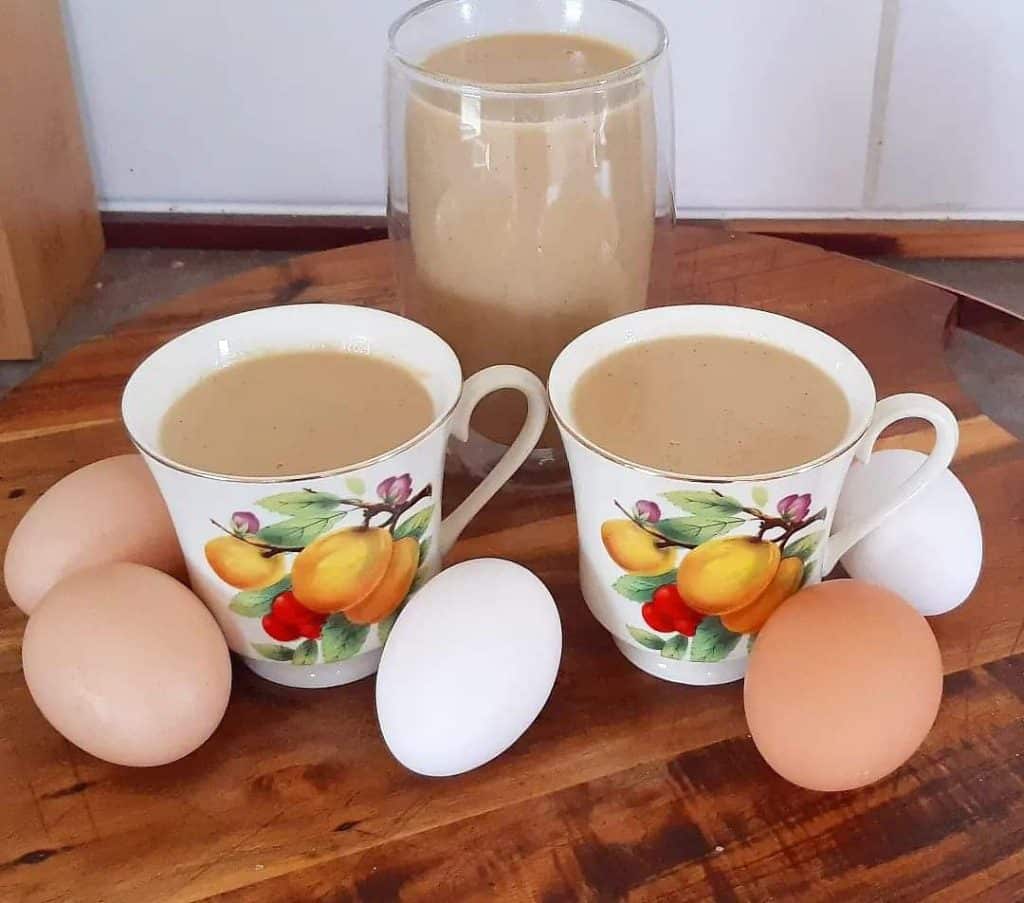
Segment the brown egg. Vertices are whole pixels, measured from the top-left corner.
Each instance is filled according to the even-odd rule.
[[[216,621],[200,600],[185,586],[161,572],[137,564],[115,563],[75,572],[53,587],[39,603],[27,624],[22,647],[23,672],[31,694],[44,717],[68,740],[97,757],[122,765],[151,766],[171,762],[193,751],[209,737],[223,717],[231,687],[231,657]]]
[[[803,589],[786,601],[769,619],[755,641],[745,682],[744,699],[748,727],[756,746],[771,767],[790,782],[812,790],[835,791],[855,788],[878,780],[904,763],[922,743],[936,718],[942,692],[942,664],[936,640],[925,619],[902,598],[878,586],[855,580],[835,580]]]
[[[86,567],[117,561],[126,561],[146,565],[184,578],[185,569],[181,550],[163,499],[140,454],[127,454],[98,461],[69,474],[46,491],[22,518],[11,537],[4,563],[4,582],[14,603],[28,614],[48,590],[65,576]]]

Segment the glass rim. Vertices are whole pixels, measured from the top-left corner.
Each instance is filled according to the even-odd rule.
[[[496,83],[479,81],[438,73],[428,69],[404,56],[397,47],[398,34],[409,22],[435,7],[460,5],[465,0],[426,0],[408,10],[392,22],[387,31],[387,58],[418,79],[449,90],[462,91],[469,89],[475,93],[506,97],[562,96],[592,91],[627,83],[636,79],[651,65],[663,57],[669,45],[668,31],[658,16],[631,0],[598,0],[605,3],[625,8],[647,20],[654,28],[657,39],[653,50],[627,66],[596,76],[568,81],[533,83]]]

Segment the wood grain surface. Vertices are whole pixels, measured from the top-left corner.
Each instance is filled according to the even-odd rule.
[[[897,773],[861,791],[825,795],[789,786],[763,764],[745,730],[740,684],[702,689],[663,683],[629,666],[585,608],[577,582],[575,529],[569,492],[525,496],[503,491],[473,523],[451,558],[500,555],[530,566],[552,589],[561,611],[566,643],[554,694],[535,724],[507,754],[473,773],[443,780],[416,777],[391,760],[375,724],[372,679],[325,691],[290,690],[263,682],[239,666],[225,722],[205,746],[177,764],[135,771],[103,763],[69,745],[47,725],[30,700],[19,668],[23,616],[0,597],[0,901],[532,900],[1014,900],[1024,898],[1024,609],[1024,455],[1019,441],[980,413],[945,366],[941,347],[955,308],[953,296],[905,276],[810,247],[767,238],[683,226],[676,232],[675,301],[705,300],[771,309],[827,329],[863,357],[883,394],[911,390],[933,393],[953,408],[964,432],[955,467],[981,511],[986,552],[981,582],[965,607],[933,621],[949,676],[938,722],[921,750]],[[130,448],[117,414],[120,390],[137,361],[167,339],[205,320],[249,308],[306,300],[394,307],[386,242],[312,255],[251,272],[168,303],[106,337],[81,346],[0,403],[0,546],[31,502],[63,474],[92,461]],[[906,424],[886,445],[928,448],[929,433]],[[445,486],[447,505],[467,489],[457,478]]]
[[[878,256],[912,258],[945,258],[992,259],[1021,258],[1024,254],[1024,228],[1020,222],[1009,221],[857,219],[825,218],[784,220],[768,219],[729,220],[722,223],[725,228],[779,237],[857,256]]]

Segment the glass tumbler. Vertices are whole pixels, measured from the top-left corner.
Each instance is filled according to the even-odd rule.
[[[391,26],[387,56],[388,214],[402,312],[440,334],[456,351],[466,376],[497,362],[519,363],[545,380],[555,356],[574,337],[604,320],[666,301],[671,273],[670,228],[674,220],[673,172],[674,168],[671,80],[665,28],[653,14],[625,0],[433,0],[411,9]],[[560,81],[472,81],[431,70],[433,53],[461,42],[494,34],[530,38],[541,34],[591,38],[610,43],[629,54],[623,66],[597,76]],[[495,393],[475,413],[470,441],[453,450],[471,472],[487,470],[517,433],[526,409],[514,393]],[[560,441],[552,424],[526,468],[526,479],[545,484],[549,472],[563,473]],[[548,43],[553,52],[573,53]]]

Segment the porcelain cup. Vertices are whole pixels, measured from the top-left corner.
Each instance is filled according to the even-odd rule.
[[[374,672],[389,630],[406,597],[440,568],[441,558],[480,509],[533,451],[547,419],[544,385],[526,369],[503,365],[490,367],[464,381],[456,354],[440,337],[413,321],[375,309],[333,304],[309,304],[255,310],[211,322],[170,341],[147,358],[132,375],[123,394],[122,413],[128,432],[149,466],[167,503],[185,556],[192,587],[214,613],[230,646],[260,676],[288,686],[321,687],[347,683]],[[160,449],[159,434],[162,417],[173,402],[204,376],[251,354],[331,348],[390,359],[411,371],[431,395],[436,417],[424,431],[376,458],[322,472],[269,477],[246,477],[201,471],[168,458]],[[443,520],[440,515],[445,450],[450,436],[466,441],[473,407],[487,394],[507,387],[524,393],[528,403],[528,415],[516,441],[470,495]],[[367,565],[355,580],[351,564],[358,559]]]
[[[839,341],[806,324],[761,310],[724,306],[692,304],[650,309],[613,319],[584,333],[562,350],[551,370],[548,389],[551,408],[566,447],[574,491],[579,539],[581,588],[588,607],[630,663],[655,676],[684,684],[718,684],[742,678],[756,632],[775,608],[802,585],[817,582],[832,569],[842,554],[933,480],[949,465],[958,441],[958,423],[947,407],[932,397],[905,393],[878,401],[870,374],[860,360]],[[680,335],[717,335],[770,343],[805,358],[829,374],[844,392],[851,416],[843,438],[821,457],[775,472],[736,477],[664,472],[628,461],[598,446],[581,431],[573,416],[571,400],[575,384],[591,365],[630,344]],[[934,426],[937,440],[928,458],[881,506],[837,532],[830,532],[837,500],[853,458],[866,462],[881,431],[905,418],[922,418]]]

